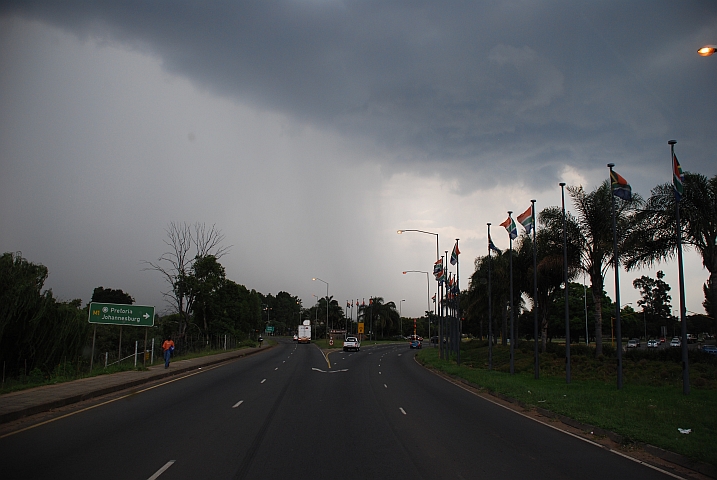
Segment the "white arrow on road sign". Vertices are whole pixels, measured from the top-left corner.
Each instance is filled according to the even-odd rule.
[[[147,313],[146,312],[143,316],[143,318],[147,319],[148,317],[149,319],[149,314]]]

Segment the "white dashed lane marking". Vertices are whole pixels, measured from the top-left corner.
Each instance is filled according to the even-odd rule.
[[[405,410],[401,407],[399,408],[401,412],[405,415],[407,414]]]
[[[240,400],[240,401],[233,405],[232,408],[236,408],[240,406],[243,402],[243,400]]]
[[[265,383],[266,379],[264,379],[260,382],[261,384]]]

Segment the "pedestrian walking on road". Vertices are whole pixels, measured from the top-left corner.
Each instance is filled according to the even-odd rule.
[[[166,337],[168,338],[163,342],[162,347],[164,351],[165,369],[169,368],[170,359],[175,347],[175,345],[170,335]]]

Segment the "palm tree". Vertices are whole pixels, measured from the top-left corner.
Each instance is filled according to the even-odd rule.
[[[604,289],[604,279],[608,269],[613,265],[613,237],[611,207],[612,197],[610,183],[606,180],[592,192],[586,193],[582,186],[566,187],[578,216],[566,213],[568,248],[579,252],[580,262],[576,267],[586,272],[590,278],[595,322],[596,356],[602,355],[602,293]],[[637,209],[643,202],[638,195],[634,194],[630,202],[615,197],[616,207],[615,212],[620,259],[626,258],[625,249],[627,234],[634,222],[633,218]],[[540,220],[549,230],[562,232],[562,208],[550,207],[540,212]]]
[[[708,315],[714,318],[717,310],[717,175],[709,179],[703,175],[684,172],[684,194],[680,203],[680,213],[683,244],[696,250],[702,256],[703,266],[710,272],[708,281],[703,287],[705,297],[704,306]],[[650,266],[660,261],[672,258],[676,255],[676,222],[675,197],[672,184],[666,183],[654,188],[644,210],[638,213],[638,227],[632,235],[630,245],[631,249],[630,256],[626,264],[628,269],[643,266]]]
[[[387,328],[390,330],[400,321],[399,314],[396,309],[396,305],[392,301],[385,303],[383,297],[372,297],[367,305],[361,305],[359,308],[359,317],[363,319],[365,324],[367,319],[373,324],[369,327],[375,330],[379,325],[382,329]]]

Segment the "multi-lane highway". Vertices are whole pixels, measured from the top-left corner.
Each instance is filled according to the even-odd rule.
[[[334,352],[327,357],[314,345],[297,345],[283,339],[279,345],[265,352],[181,376],[88,409],[78,409],[70,415],[0,439],[0,477],[10,479],[72,478],[83,479],[268,479],[377,478],[404,479],[542,478],[546,479],[671,478],[665,474],[500,407],[429,372],[415,362],[414,353],[405,344],[365,348],[355,353]]]

